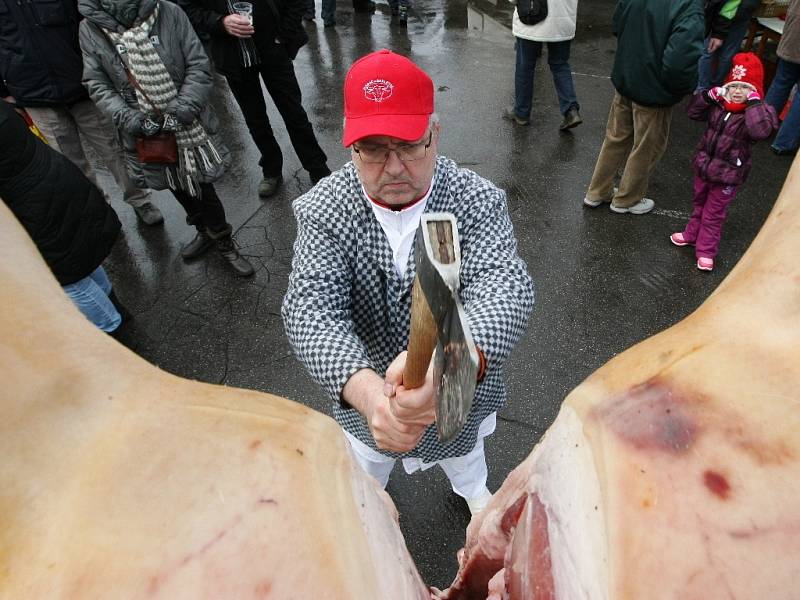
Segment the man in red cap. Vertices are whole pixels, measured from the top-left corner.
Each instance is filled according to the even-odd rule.
[[[473,514],[481,510],[490,498],[482,439],[495,429],[496,411],[504,405],[506,397],[501,366],[524,330],[533,302],[532,282],[517,249],[504,192],[480,176],[437,154],[440,126],[434,112],[433,83],[426,73],[405,57],[383,50],[364,56],[350,67],[344,86],[345,119],[343,144],[352,151],[352,161],[294,202],[298,229],[292,272],[282,311],[287,335],[297,355],[334,401],[333,411],[363,468],[385,486],[396,459],[401,458],[407,473],[439,464],[448,476],[455,492],[465,498]],[[445,446],[438,441],[434,425],[434,388],[430,378],[420,389],[406,390],[401,383],[409,332],[411,290],[416,271],[411,248],[423,212],[452,212],[457,218],[462,247],[461,296],[475,343],[485,359],[468,421],[460,434]]]

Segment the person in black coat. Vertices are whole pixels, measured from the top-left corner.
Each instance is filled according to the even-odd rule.
[[[251,0],[252,12],[250,18],[230,11],[228,0],[178,0],[178,4],[185,10],[197,32],[210,40],[210,52],[215,68],[226,77],[230,88],[242,112],[252,137],[261,154],[260,164],[263,172],[263,179],[259,186],[259,196],[268,197],[275,193],[282,182],[282,153],[271,128],[261,87],[260,76],[284,121],[292,143],[302,165],[309,173],[312,184],[330,174],[327,164],[327,157],[317,141],[311,124],[301,102],[302,98],[292,62],[300,48],[309,40],[301,22],[304,4],[297,0]]]
[[[0,100],[0,197],[28,232],[62,288],[86,317],[102,330],[111,333],[119,328],[123,318],[110,296],[114,297],[109,280],[101,264],[109,253],[120,232],[121,224],[113,208],[108,205],[99,189],[69,160],[33,135],[23,120],[7,102]]]
[[[82,140],[88,143],[102,159],[123,192],[123,199],[134,209],[138,219],[149,225],[163,223],[163,214],[152,204],[149,190],[137,188],[126,171],[120,147],[111,123],[98,112],[81,83],[83,64],[82,54],[78,42],[78,28],[80,19],[75,0],[30,1],[0,0],[0,98],[25,109],[51,146],[69,158],[100,188],[95,172],[85,154]]]

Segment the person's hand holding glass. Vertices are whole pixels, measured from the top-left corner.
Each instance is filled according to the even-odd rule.
[[[241,38],[249,38],[254,34],[253,19],[253,6],[251,2],[234,2],[233,7],[234,13],[226,16],[223,20],[223,25],[227,33],[233,36]]]

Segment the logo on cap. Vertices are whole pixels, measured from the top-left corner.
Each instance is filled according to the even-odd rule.
[[[733,67],[731,74],[731,79],[743,79],[747,73],[747,68],[740,64],[738,64]]]
[[[367,82],[363,87],[364,94],[367,99],[379,103],[391,97],[393,92],[394,86],[391,82],[381,79],[375,79]]]

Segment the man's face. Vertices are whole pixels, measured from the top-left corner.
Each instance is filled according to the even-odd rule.
[[[353,161],[358,171],[360,179],[368,195],[372,198],[390,206],[401,206],[423,196],[431,185],[438,149],[439,123],[432,123],[420,139],[410,142],[384,136],[373,136],[361,139],[353,144],[351,151]],[[371,162],[382,160],[388,149],[391,149],[385,162]]]

